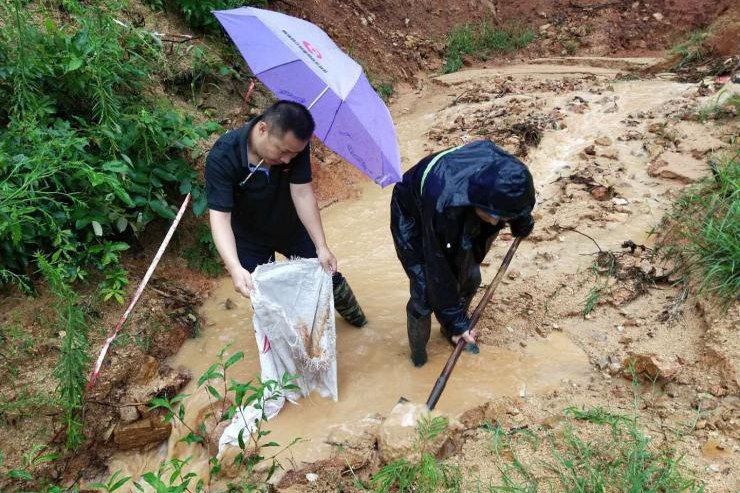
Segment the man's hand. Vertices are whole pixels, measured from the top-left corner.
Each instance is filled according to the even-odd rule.
[[[535,223],[533,218],[531,214],[527,215],[509,222],[512,236],[525,238],[530,235],[534,227]]]
[[[333,253],[327,247],[322,248],[317,250],[318,260],[326,272],[330,274],[334,274],[337,270],[337,260]]]
[[[250,298],[254,288],[253,286],[251,274],[245,269],[241,267],[237,267],[230,272],[234,285],[235,292],[238,292],[247,298]]]
[[[459,335],[452,335],[452,342],[456,344],[459,340],[461,338],[465,339],[466,342],[470,344],[476,344],[476,340],[477,334],[475,330],[469,330]]]

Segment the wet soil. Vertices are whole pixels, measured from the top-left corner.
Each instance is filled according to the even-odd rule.
[[[708,172],[706,157],[727,146],[738,130],[736,122],[700,124],[688,118],[712,96],[696,85],[664,80],[619,80],[620,70],[601,67],[558,65],[525,65],[466,71],[428,80],[422,88],[401,94],[392,106],[405,168],[428,153],[477,138],[491,138],[524,159],[535,177],[538,199],[536,230],[523,246],[480,323],[481,355],[464,355],[438,407],[469,429],[450,463],[474,465],[476,480],[497,481],[485,435],[474,430],[492,417],[505,426],[535,426],[560,415],[566,407],[604,407],[614,412],[637,415],[657,444],[675,448],[711,491],[733,491],[738,481],[738,385],[737,306],[724,314],[707,301],[672,285],[673,265],[652,254],[655,239],[647,233],[659,223],[682,187]],[[286,408],[270,425],[273,440],[283,443],[300,436],[306,440],[293,447],[283,461],[289,470],[280,486],[295,491],[333,491],[340,486],[351,491],[343,476],[349,463],[357,473],[368,475],[376,465],[373,433],[366,433],[366,423],[383,419],[400,396],[423,403],[450,350],[440,335],[432,336],[429,364],[417,370],[408,361],[403,322],[406,282],[395,257],[387,226],[389,192],[367,185],[361,197],[323,211],[328,238],[371,323],[359,331],[338,320],[339,403],[313,397]],[[204,326],[201,337],[188,342],[167,364],[186,366],[194,376],[205,370],[221,347],[230,342],[250,355],[235,370],[246,379],[258,372],[247,301],[238,299],[224,278],[203,307]],[[205,476],[207,455],[202,448],[177,443],[184,431],[175,429],[168,445],[148,453],[118,454],[108,465],[136,476],[166,457],[194,456],[193,469]],[[511,238],[502,233],[484,265],[483,280],[491,278]],[[338,429],[360,435],[366,451],[361,460],[334,438]],[[208,405],[206,397],[194,396],[189,412],[193,417]],[[584,305],[595,285],[601,289],[591,312],[584,316]],[[636,364],[637,397],[631,389],[627,361]],[[515,130],[523,125],[540,135],[537,140],[528,140]],[[309,485],[304,475],[310,471],[320,477]],[[674,167],[676,156],[691,158]],[[672,173],[657,172],[670,166]]]

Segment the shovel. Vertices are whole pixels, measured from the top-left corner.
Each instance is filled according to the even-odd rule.
[[[485,307],[490,300],[497,286],[500,282],[510,263],[522,239],[517,236],[508,250],[496,275],[486,290],[485,293],[472,314],[470,320],[469,330],[472,330],[476,325]],[[460,338],[435,384],[425,405],[430,411],[434,409],[443,391],[459,357],[466,345],[466,341],[462,338]]]

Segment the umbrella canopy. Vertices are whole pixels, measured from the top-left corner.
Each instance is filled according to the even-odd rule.
[[[214,13],[256,76],[279,98],[298,102],[308,107],[316,122],[315,135],[329,147],[358,168],[382,187],[400,181],[400,155],[394,127],[388,109],[369,83],[360,66],[336,46],[326,33],[312,23],[281,13],[249,7],[220,11]]]

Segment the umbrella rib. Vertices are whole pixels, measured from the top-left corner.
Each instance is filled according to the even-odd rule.
[[[295,58],[295,59],[288,61],[282,63],[277,65],[272,66],[269,68],[258,73],[253,74],[257,77],[270,71],[284,66],[298,61],[302,63],[301,59],[299,58]]]
[[[308,105],[307,109],[311,109],[328,90],[329,89],[329,85],[327,84],[326,86],[316,98]]]
[[[329,135],[333,128],[338,112],[341,108],[345,101],[341,98],[340,103],[337,107],[331,120],[331,123],[324,137],[325,140]]]

